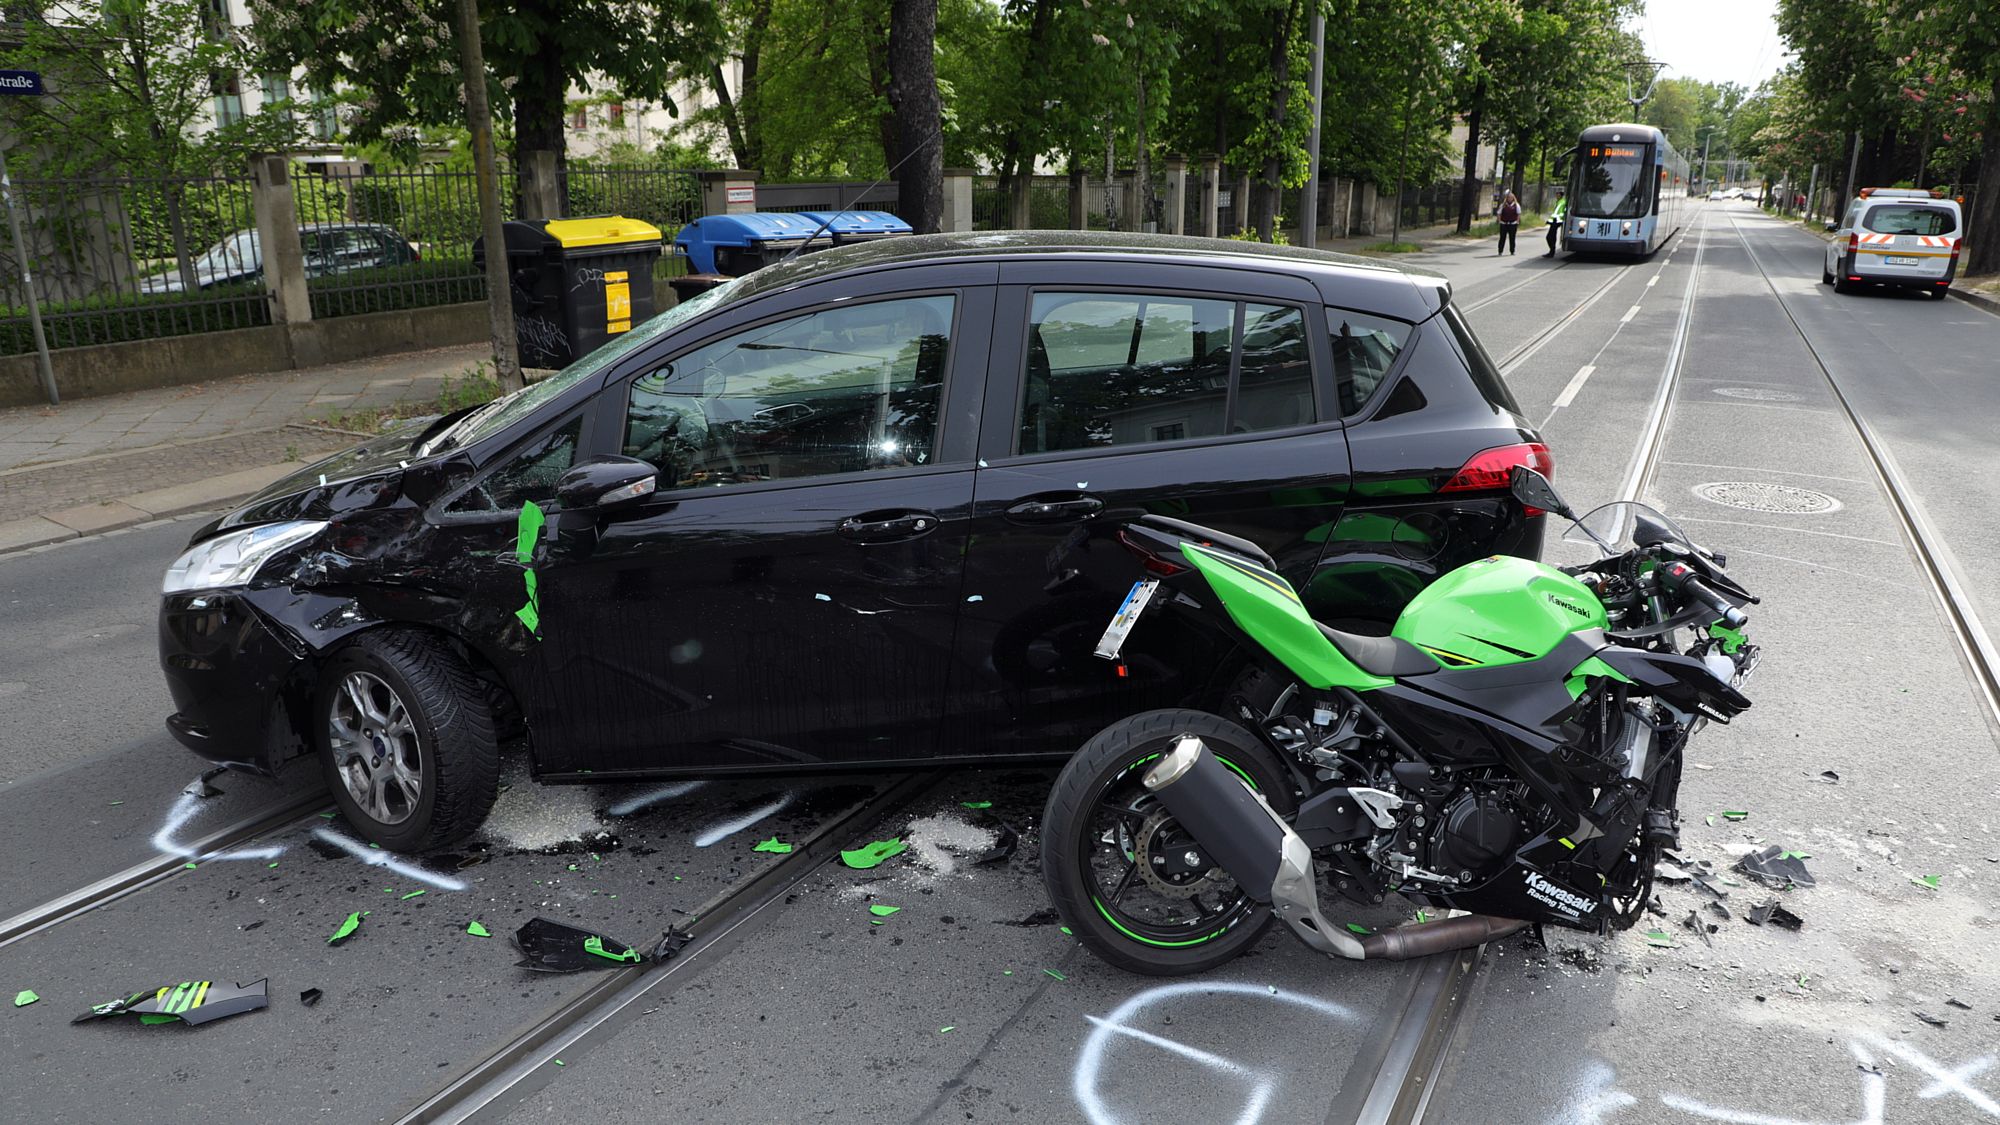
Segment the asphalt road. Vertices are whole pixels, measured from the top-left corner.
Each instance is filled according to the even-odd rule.
[[[1483,240],[1414,257],[1443,272],[1558,458],[1557,484],[1580,509],[1636,491],[1732,558],[1731,571],[1766,597],[1752,628],[1767,653],[1748,716],[1699,737],[1684,785],[1685,857],[1724,870],[1763,840],[1806,851],[1820,885],[1781,896],[1807,923],[1798,933],[1746,925],[1743,908],[1776,896],[1737,878],[1707,939],[1680,923],[1709,904],[1685,882],[1660,887],[1662,914],[1626,935],[1507,942],[1490,956],[1425,1120],[1517,1122],[1974,1121],[2000,1117],[1991,1065],[2000,976],[1989,964],[2000,873],[1994,732],[1814,351],[1893,450],[1982,603],[2000,613],[2000,580],[1969,569],[2000,549],[1995,486],[1980,470],[2000,321],[1958,303],[1835,294],[1814,284],[1818,239],[1741,204],[1708,204],[1671,248],[1636,264],[1493,256]],[[1415,969],[1327,962],[1275,931],[1250,955],[1198,981],[1141,980],[1097,963],[1043,914],[1037,821],[1048,772],[988,771],[942,777],[876,832],[910,839],[913,851],[873,872],[821,866],[581,1049],[540,1059],[494,1112],[522,1120],[1323,1121],[1367,1086],[1379,1040]],[[804,779],[685,787],[543,787],[513,776],[488,833],[450,855],[389,868],[319,815],[0,951],[0,985],[43,997],[0,1018],[0,1120],[90,1121],[176,1114],[226,1121],[390,1119],[590,982],[516,970],[507,934],[538,913],[645,943],[778,863],[758,841],[802,839],[894,779]],[[179,796],[202,764],[168,739],[150,628],[158,574],[191,529],[184,521],[0,561],[0,907],[4,917],[317,783],[309,766],[278,784],[226,777],[216,799]],[[67,1023],[89,1003],[188,979],[270,980],[271,1010],[199,1028]],[[1669,386],[1658,467],[1636,477],[1634,452]],[[326,936],[349,911],[368,911],[356,936],[330,948]],[[1004,825],[1020,834],[1013,854],[980,864]],[[1333,906],[1334,918],[1374,924],[1394,919]],[[1755,499],[1772,512],[1725,506],[1703,496]]]

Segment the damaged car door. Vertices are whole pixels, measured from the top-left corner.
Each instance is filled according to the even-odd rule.
[[[606,385],[598,395],[595,455],[640,461],[656,470],[651,493],[600,508],[566,508],[553,516],[534,557],[539,593],[538,690],[527,704],[541,775],[618,775],[904,761],[935,755],[972,499],[971,425],[946,425],[947,374],[959,363],[979,365],[990,323],[991,288],[970,286],[843,300],[743,323]]]

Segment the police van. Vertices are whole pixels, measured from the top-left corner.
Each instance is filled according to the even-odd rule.
[[[1935,190],[1863,188],[1840,222],[1827,224],[1835,236],[1826,249],[1821,282],[1834,285],[1836,292],[1849,293],[1865,285],[1882,284],[1930,291],[1943,300],[1957,269],[1963,218],[1959,202]]]

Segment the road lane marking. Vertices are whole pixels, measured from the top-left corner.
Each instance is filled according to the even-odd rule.
[[[1641,306],[1637,304],[1631,306],[1618,323],[1623,324],[1628,323],[1639,313]]]
[[[1554,402],[1554,409],[1561,409],[1570,405],[1588,378],[1596,369],[1595,365],[1588,364],[1581,367]]]
[[[1663,441],[1679,370],[1685,355],[1698,281],[1706,244],[1706,215],[1698,232],[1679,317],[1663,366],[1647,426],[1636,446],[1625,477],[1616,495],[1619,500],[1638,501],[1650,478],[1655,458]]]
[[[1657,274],[1646,282],[1646,287],[1650,288],[1657,284],[1659,277]]]

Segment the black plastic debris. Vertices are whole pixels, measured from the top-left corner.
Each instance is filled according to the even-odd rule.
[[[1667,882],[1686,882],[1692,878],[1691,873],[1681,864],[1663,859],[1656,863],[1655,874],[1656,879]]]
[[[1001,862],[1009,858],[1016,849],[1019,839],[1018,832],[1004,822],[1000,822],[1000,834],[994,846],[977,856],[973,861],[975,865],[986,865]]]
[[[1948,1006],[1968,1011],[1972,1010],[1971,1005],[1959,1000],[1955,998],[1948,998],[1943,1002]]]
[[[1654,894],[1644,905],[1647,912],[1660,917],[1666,917],[1667,913],[1658,895]]]
[[[222,795],[223,791],[216,788],[209,784],[212,779],[226,772],[228,767],[217,767],[201,774],[182,789],[182,794],[204,799]]]
[[[1563,950],[1560,955],[1560,960],[1586,972],[1598,972],[1602,966],[1600,958],[1595,950],[1582,946],[1572,946]]]
[[[1023,919],[1012,921],[1001,920],[997,924],[1023,928],[1055,925],[1060,922],[1060,916],[1053,908],[1045,908],[1032,913]]]
[[[268,1007],[267,980],[261,979],[249,985],[228,986],[209,981],[191,981],[134,993],[122,999],[99,1004],[72,1020],[72,1024],[124,1015],[155,1017],[145,1022],[166,1022],[174,1018],[187,1025],[197,1025],[223,1018]]]
[[[1720,902],[1710,902],[1705,905],[1710,912],[1725,920],[1730,920],[1733,916],[1727,907],[1723,906]]]
[[[1746,875],[1776,889],[1784,889],[1791,886],[1812,887],[1817,883],[1805,866],[1802,853],[1789,851],[1777,845],[1770,845],[1744,856],[1736,863],[1736,869]]]
[[[1831,784],[1840,782],[1840,774],[1832,770],[1826,770],[1819,773],[1819,779]]]
[[[1682,926],[1694,932],[1703,940],[1706,945],[1713,946],[1711,935],[1719,929],[1716,925],[1702,921],[1694,910],[1690,910],[1681,921]]]
[[[259,919],[239,926],[239,929],[244,932],[249,932],[261,927],[265,924],[265,920]]]
[[[589,969],[604,969],[661,962],[673,956],[692,939],[692,934],[671,926],[647,953],[611,937],[536,916],[519,928],[513,936],[524,957],[517,966],[540,972],[571,972]]]
[[[1792,931],[1801,930],[1804,920],[1773,899],[1754,908],[1746,914],[1745,920],[1751,924],[1760,926],[1768,924]]]
[[[1919,1010],[1912,1013],[1925,1024],[1935,1027],[1942,1028],[1948,1026],[1948,1021]]]
[[[305,989],[300,994],[300,1003],[306,1007],[311,1007],[318,1003],[323,997],[323,991],[317,987]]]

